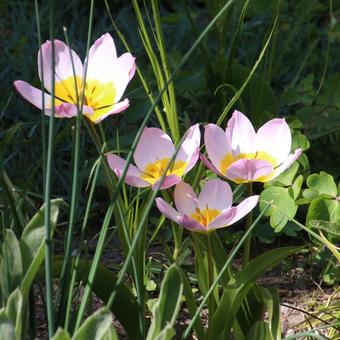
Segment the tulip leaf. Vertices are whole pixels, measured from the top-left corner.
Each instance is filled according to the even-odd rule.
[[[19,287],[22,280],[23,274],[23,266],[22,255],[20,249],[19,242],[13,231],[9,229],[5,229],[4,238],[2,248],[2,255],[0,263],[0,283],[2,292],[6,298],[18,287]]]
[[[278,232],[282,230],[289,220],[295,216],[297,210],[297,206],[294,200],[291,196],[288,188],[278,187],[267,187],[261,194],[260,197],[260,210],[263,211],[267,205],[266,201],[267,202],[272,202],[269,209],[266,211],[265,215],[270,217],[270,225]]]
[[[71,338],[68,332],[60,328],[58,328],[57,331],[51,340],[71,340]]]
[[[44,216],[45,212],[45,205],[43,205],[26,226],[22,234],[20,242],[20,248],[23,255],[23,259],[25,271],[25,275],[21,284],[21,291],[25,297],[28,293],[32,283],[44,259],[45,248],[44,250],[45,228]],[[56,225],[59,212],[59,208],[63,200],[59,199],[55,199],[50,201],[50,207],[51,211],[50,216],[51,229],[53,234]]]
[[[86,319],[84,322],[76,332],[72,338],[72,340],[93,340],[93,339],[97,340],[108,339],[107,335],[110,330],[112,322],[112,315],[110,311],[106,308],[102,308],[97,311]],[[113,338],[108,338],[111,339]]]
[[[11,321],[15,327],[15,331],[17,339],[20,339],[21,337],[23,321],[22,315],[23,313],[23,297],[21,292],[18,288],[12,292],[8,299],[6,306],[6,314],[7,316]]]
[[[97,268],[96,275],[92,284],[92,291],[105,303],[107,302],[114,288],[117,289],[117,296],[111,308],[112,312],[122,325],[130,339],[136,339],[139,331],[137,326],[139,321],[139,307],[135,298],[128,287],[122,283],[120,286],[116,287],[117,276],[111,271],[101,264],[99,264]],[[89,261],[80,260],[77,271],[77,282],[85,281],[91,268],[91,262]],[[60,255],[53,259],[53,274],[55,278],[59,278],[63,264],[63,259]],[[44,276],[43,272],[41,271],[40,275]]]
[[[253,340],[277,340],[277,338],[274,338],[270,329],[270,326],[268,322],[262,320],[258,320],[260,321],[255,322],[247,335],[246,339]]]
[[[189,313],[190,317],[192,318],[195,314],[197,309],[196,300],[192,290],[192,288],[188,279],[186,275],[180,267],[177,267],[181,276],[181,279],[183,283],[183,292]],[[202,322],[200,318],[197,318],[194,324],[194,328],[197,334],[199,339],[205,339],[205,331]]]
[[[14,326],[10,319],[8,318],[4,309],[1,309],[0,312],[0,340],[14,340],[18,339],[16,337]]]
[[[254,285],[257,279],[269,269],[281,262],[285,258],[291,255],[302,248],[300,247],[283,247],[274,249],[260,255],[246,266],[242,271],[237,274],[237,276],[231,279],[228,285],[224,290],[219,304],[214,316],[212,324],[213,339],[225,339],[226,336],[230,331],[234,322],[238,311],[248,293]]]
[[[147,340],[152,340],[159,339],[170,340],[175,333],[173,327],[179,311],[183,289],[183,285],[180,272],[176,264],[173,264],[166,273],[162,282],[158,300],[153,309],[153,319],[147,336]]]

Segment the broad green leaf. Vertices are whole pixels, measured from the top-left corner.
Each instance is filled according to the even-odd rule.
[[[87,318],[85,321],[75,333],[71,340],[103,340],[107,333],[110,329],[112,322],[112,315],[110,311],[106,308],[102,308]]]
[[[293,151],[299,148],[300,148],[304,151],[308,150],[310,146],[310,143],[307,137],[298,130],[293,130],[292,133],[292,141],[291,150]]]
[[[259,320],[253,325],[247,336],[247,339],[252,340],[279,340],[275,338],[274,338],[270,329],[270,325],[265,321]]]
[[[296,200],[298,197],[301,191],[301,189],[303,182],[303,175],[299,175],[295,180],[292,186],[293,196],[294,199]]]
[[[51,340],[71,340],[71,338],[68,332],[60,328],[58,328],[57,331]]]
[[[6,306],[6,314],[7,316],[11,321],[15,327],[15,331],[17,339],[21,339],[22,330],[22,326],[24,321],[23,318],[23,297],[19,289],[17,288],[16,290],[12,292],[8,299]]]
[[[316,197],[321,195],[325,195],[325,197],[330,197],[335,198],[337,195],[337,187],[334,181],[333,177],[325,172],[321,171],[320,174],[313,174],[308,177],[306,181],[308,188],[313,191],[305,191],[303,195],[304,197],[308,197],[310,200],[316,198]]]
[[[138,330],[137,326],[139,321],[139,307],[135,298],[132,294],[130,290],[126,285],[122,284],[120,286],[116,287],[117,276],[113,272],[99,263],[92,286],[93,292],[105,303],[107,302],[114,288],[118,290],[117,296],[111,308],[111,311],[123,326],[129,338],[133,340],[137,338]],[[91,261],[80,261],[77,272],[77,282],[84,281],[87,279],[89,271],[91,267]],[[53,272],[54,278],[59,278],[61,273],[63,262],[63,258],[59,256],[53,259]],[[40,275],[44,277],[43,271],[41,270]]]
[[[192,318],[195,314],[197,309],[196,300],[192,290],[192,288],[188,279],[186,275],[180,267],[177,267],[181,276],[181,279],[183,283],[183,292],[189,313],[190,317]],[[203,340],[205,339],[205,331],[202,322],[200,318],[197,318],[196,322],[194,324],[194,328],[198,336],[198,339]]]
[[[277,177],[271,181],[265,184],[265,187],[268,187],[273,185],[277,186],[281,186],[285,187],[292,186],[293,184],[294,179],[297,173],[299,166],[300,165],[296,162],[294,162],[291,167],[290,167]]]
[[[285,258],[291,255],[302,248],[300,247],[283,247],[281,248],[274,249],[260,255],[246,266],[236,277],[231,279],[230,282],[223,292],[222,298],[214,315],[212,327],[213,331],[213,338],[217,340],[221,339],[225,339],[226,335],[230,332],[238,311],[246,296],[255,283],[257,279],[263,275],[266,271],[279,263]]]
[[[44,260],[45,246],[44,248],[45,230],[44,217],[45,209],[45,205],[43,205],[26,226],[21,237],[20,244],[21,251],[23,255],[25,268],[26,272],[21,284],[21,290],[24,297],[28,294],[32,283],[38,271]],[[56,225],[59,212],[59,208],[63,200],[59,199],[55,199],[50,201],[51,211],[51,229],[53,234]]]
[[[320,197],[313,200],[310,205],[308,211],[306,219],[307,226],[311,226],[311,221],[325,221],[338,226],[337,230],[340,231],[340,202],[335,199],[327,199]]]
[[[289,193],[289,189],[281,187],[268,187],[261,193],[260,198],[260,210],[263,211],[267,205],[266,202],[272,202],[270,207],[265,214],[266,216],[270,216],[270,224],[275,230],[277,232],[281,231],[289,220],[289,218],[293,218],[295,216],[298,206],[296,205],[294,200]]]
[[[0,340],[17,340],[14,326],[10,319],[8,318],[4,309],[0,310]]]
[[[153,309],[153,319],[147,336],[147,340],[164,339],[171,339],[172,335],[173,335],[172,330],[179,311],[183,289],[183,285],[180,272],[176,264],[173,264],[166,273],[162,282],[158,300]],[[163,333],[163,337],[158,337]]]
[[[18,241],[13,231],[9,229],[6,229],[2,246],[2,256],[0,264],[0,279],[1,289],[6,299],[10,294],[13,291],[18,287],[19,287],[23,276],[23,268],[22,257]]]

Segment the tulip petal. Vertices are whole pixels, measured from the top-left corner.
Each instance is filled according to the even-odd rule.
[[[249,213],[257,204],[259,199],[259,195],[255,195],[247,198],[235,207],[230,208],[225,210],[214,220],[209,224],[208,229],[215,229],[231,225],[235,223],[241,219]]]
[[[241,153],[248,154],[255,153],[255,149],[256,135],[254,128],[249,119],[243,114],[236,110],[233,113],[233,114],[228,123],[226,130],[227,140],[229,141],[234,157]]]
[[[231,153],[231,149],[227,139],[226,133],[218,126],[214,124],[209,124],[205,126],[204,141],[207,153],[210,160],[217,170],[218,168],[219,172],[221,168],[220,166],[222,161],[227,154]]]
[[[85,62],[87,65],[87,81],[93,80],[97,80],[103,83],[108,83],[113,82],[116,76],[114,68],[117,61],[117,57],[115,45],[113,39],[109,33],[106,33],[96,40],[94,44],[90,48],[88,61],[87,58]]]
[[[199,157],[200,140],[201,136],[199,128],[199,124],[196,124],[191,127],[187,131],[185,139],[181,145],[176,157],[176,161],[179,160],[183,160],[187,165],[184,174],[192,169],[196,163]]]
[[[140,139],[135,151],[134,156],[134,160],[139,169],[144,170],[146,166],[155,162],[166,158],[171,159],[175,151],[174,143],[173,145],[170,137],[160,129],[156,128],[145,128]]]
[[[302,151],[302,149],[296,149],[294,153],[289,155],[283,163],[275,169],[275,173],[273,177],[273,178],[278,176],[279,175],[291,166],[297,158],[301,155]]]
[[[113,66],[112,71],[114,76],[112,79],[114,80],[116,91],[115,102],[118,102],[121,98],[128,84],[133,77],[135,73],[136,69],[135,58],[129,53],[124,53],[116,60]]]
[[[269,162],[261,160],[253,159],[242,159],[233,163],[229,168],[227,172],[226,177],[236,183],[250,182],[255,181],[264,181],[269,180],[264,177],[274,174],[274,168]]]
[[[71,80],[61,86],[60,91],[58,92],[56,86],[56,96],[66,101],[70,101],[70,96],[74,101],[76,97],[75,85],[73,79],[75,75],[81,79],[83,75],[83,70],[82,63],[78,55],[63,42],[59,40],[54,40],[55,68],[55,83],[58,84],[68,79]],[[41,47],[38,53],[38,71],[41,82],[43,82],[45,88],[50,92],[52,92],[52,41],[46,41]],[[42,65],[41,62],[41,56],[42,58]]]
[[[156,204],[161,213],[167,217],[169,219],[178,224],[180,223],[180,214],[171,206],[163,199],[159,197],[155,198]]]
[[[206,228],[194,219],[187,215],[182,215],[184,216],[181,216],[179,223],[180,224],[187,229],[191,231],[207,233],[208,231],[208,229]]]
[[[215,173],[219,175],[221,175],[220,171],[202,154],[200,154],[200,159],[205,166],[209,169]]]
[[[275,158],[277,162],[274,166],[281,164],[288,156],[290,152],[291,144],[292,140],[290,128],[284,119],[275,118],[269,121],[260,128],[257,133],[256,138],[256,151],[264,151],[271,155]]]
[[[126,99],[113,105],[105,108],[97,109],[95,110],[93,116],[89,118],[95,123],[99,123],[106,118],[111,115],[114,115],[119,113],[123,111],[129,107],[129,101],[130,100]]]
[[[172,174],[165,177],[163,182],[160,188],[160,190],[168,189],[169,188],[175,185],[181,181],[181,177],[180,177],[176,175]],[[158,187],[158,183],[161,181],[159,180],[152,185],[152,189],[154,190]]]
[[[174,192],[174,201],[177,209],[181,214],[190,215],[194,213],[195,213],[195,209],[197,208],[197,197],[195,193],[190,185],[182,181],[178,184],[176,186]]]
[[[206,182],[201,191],[198,197],[198,206],[200,210],[204,210],[207,206],[210,209],[216,209],[221,211],[224,210],[232,205],[232,191],[228,183],[219,179],[213,179]]]
[[[125,183],[126,183],[132,186],[139,187],[147,187],[151,184],[146,182],[140,178],[143,175],[141,171],[135,166],[130,164],[127,171],[126,175],[124,179]],[[107,159],[110,167],[115,173],[118,178],[122,175],[124,167],[125,167],[126,161],[120,157],[110,153],[107,154]]]
[[[42,91],[21,80],[18,80],[14,82],[15,89],[28,101],[38,108],[42,110],[43,109],[42,100]],[[55,118],[70,118],[75,116],[78,114],[78,110],[77,105],[69,103],[65,103],[55,98]],[[44,93],[44,104],[45,108],[44,113],[49,116],[51,116],[52,112],[51,106],[52,98],[49,94]],[[83,113],[90,117],[93,113],[92,109],[84,105],[83,108]]]

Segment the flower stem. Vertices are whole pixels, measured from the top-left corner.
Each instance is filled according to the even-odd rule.
[[[211,238],[211,233],[208,233],[207,237],[208,251],[207,256],[208,254],[208,280],[209,288],[211,287],[214,281],[214,266],[212,249]],[[209,322],[208,324],[209,328],[207,329],[211,329],[212,322],[215,310],[215,307],[214,294],[209,295],[208,306],[208,310]]]
[[[249,235],[245,241],[244,245],[243,260],[243,268],[247,266],[249,262],[250,258],[251,246],[251,234],[249,234]],[[250,211],[247,216],[246,220],[245,231],[247,231],[252,224],[253,217],[252,212],[253,211]],[[247,184],[247,197],[251,196],[253,195],[253,191],[252,184],[251,182]]]

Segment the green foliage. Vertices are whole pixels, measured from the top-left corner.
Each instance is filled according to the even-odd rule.
[[[174,263],[167,271],[162,282],[157,303],[154,305],[152,313],[153,314],[153,318],[147,337],[148,340],[170,340],[175,335],[174,324],[181,304],[181,300],[183,289],[183,285],[180,272]]]

